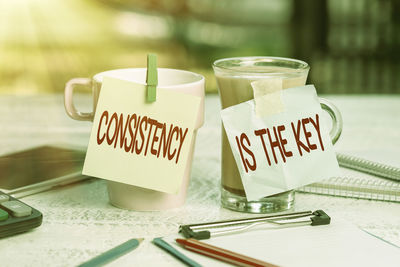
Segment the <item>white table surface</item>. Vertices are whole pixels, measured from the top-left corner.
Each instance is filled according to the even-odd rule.
[[[146,238],[139,248],[113,262],[110,266],[181,266],[181,263],[150,243],[152,238],[176,233],[180,224],[246,217],[250,215],[222,209],[219,202],[220,164],[220,120],[218,95],[206,96],[206,118],[204,126],[198,131],[198,135],[187,202],[183,207],[171,210],[156,212],[139,212],[123,210],[113,207],[108,201],[105,181],[99,180],[90,181],[26,197],[22,200],[43,213],[43,222],[41,226],[29,232],[0,240],[0,250],[1,266],[73,266],[83,262],[133,237],[141,237]],[[4,154],[38,145],[63,143],[82,146],[87,146],[92,123],[74,121],[65,114],[62,95],[37,95],[35,96],[0,96],[0,153]],[[369,155],[375,159],[399,165],[400,139],[400,96],[326,96],[336,104],[342,112],[344,120],[344,128],[342,136],[335,147],[338,151],[361,155]],[[333,218],[345,218],[360,227],[400,247],[400,203],[395,203],[296,193],[295,210],[310,210],[323,209]],[[90,98],[82,95],[78,100],[78,107],[89,106]]]

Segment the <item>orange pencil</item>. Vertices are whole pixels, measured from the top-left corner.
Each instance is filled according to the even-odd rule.
[[[184,247],[184,248],[206,256],[230,263],[234,265],[247,267],[249,266],[253,266],[262,267],[260,266],[269,267],[277,267],[277,265],[272,264],[256,259],[240,254],[224,249],[201,242],[195,239],[190,238],[188,239],[176,239],[176,242]]]

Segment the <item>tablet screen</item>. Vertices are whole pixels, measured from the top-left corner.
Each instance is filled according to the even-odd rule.
[[[67,175],[76,172],[82,171],[82,169],[85,157],[85,151],[74,150],[49,146],[43,146],[6,155],[0,156],[0,188],[2,189],[11,190]]]

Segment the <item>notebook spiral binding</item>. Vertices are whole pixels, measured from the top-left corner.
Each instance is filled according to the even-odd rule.
[[[400,181],[400,168],[395,167],[380,163],[374,162],[364,159],[353,156],[337,153],[337,159],[340,166],[351,169],[363,172],[381,177],[390,179]]]
[[[386,201],[395,202],[400,202],[400,184],[395,182],[387,181],[373,181],[365,179],[355,179],[343,177],[334,177],[320,182],[311,184],[298,189],[297,191],[301,192],[318,194],[327,195],[347,197]]]
[[[395,167],[380,163],[374,162],[353,156],[337,153],[337,158],[340,166],[351,169],[370,174],[380,177],[393,180],[394,181],[383,181],[364,179],[358,178],[358,179],[343,177],[335,177],[311,184],[298,189],[297,191],[302,192],[337,196],[357,198],[395,202],[400,202],[400,168]]]

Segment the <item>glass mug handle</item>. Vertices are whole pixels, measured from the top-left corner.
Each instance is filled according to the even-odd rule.
[[[319,98],[320,103],[322,108],[323,109],[329,114],[332,119],[332,128],[329,133],[332,141],[332,144],[335,144],[339,138],[341,134],[343,126],[343,120],[340,112],[338,108],[331,102],[326,99],[322,98]]]
[[[81,85],[86,86],[91,88],[92,81],[88,78],[74,78],[70,80],[66,84],[65,88],[64,97],[64,104],[66,112],[71,118],[76,120],[83,121],[92,121],[94,116],[93,112],[83,112],[77,111],[77,110],[73,102],[73,92],[76,85]]]

